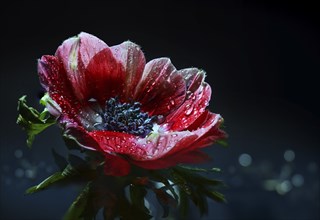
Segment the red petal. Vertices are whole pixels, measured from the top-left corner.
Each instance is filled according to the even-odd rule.
[[[201,127],[204,123],[208,121],[208,119],[212,113],[207,110],[201,114],[195,121],[186,128],[186,130],[192,131],[196,130]]]
[[[204,126],[208,126],[208,122],[214,118],[216,118],[218,119],[216,124],[213,126],[211,126],[210,130],[207,132],[199,139],[193,144],[198,148],[202,148],[211,145],[218,140],[224,139],[227,138],[227,134],[222,130],[220,128],[221,124],[223,121],[223,120],[220,115],[216,115],[216,114],[210,112],[209,115],[207,122],[202,125]]]
[[[187,90],[189,90],[191,92],[195,92],[199,87],[204,80],[205,76],[205,72],[196,68],[188,68],[180,70],[179,69],[178,73],[181,74],[186,82]]]
[[[194,122],[201,115],[205,112],[206,107],[208,106],[211,95],[211,88],[207,83],[203,82],[202,83],[195,92],[188,90],[186,99],[182,105],[174,112],[167,116],[166,121],[167,123],[171,124],[170,130],[177,130],[179,131],[184,130]]]
[[[196,163],[200,163],[209,160],[209,159],[208,155],[200,151],[192,151],[182,154],[178,154],[176,155],[149,161],[130,161],[134,164],[143,168],[148,169],[162,169],[174,166],[178,164],[185,163],[191,164]]]
[[[63,64],[67,74],[67,76],[70,81],[75,94],[80,101],[89,99],[89,90],[87,87],[85,72],[85,69],[93,57],[102,50],[108,47],[104,42],[92,35],[85,33],[81,33],[76,37],[70,38],[64,42],[56,51],[56,55]]]
[[[107,131],[91,131],[93,132],[89,132],[90,136],[99,144],[101,149],[105,152],[108,153],[112,153],[125,154],[133,157],[137,159],[141,158],[140,159],[145,157],[146,153],[145,149],[143,147],[136,143],[137,138],[140,138],[130,134],[117,132]]]
[[[183,146],[179,149],[178,147],[173,150],[176,150],[169,153],[175,153],[179,152],[180,153],[184,152],[191,151],[211,145],[216,141],[222,139],[226,137],[225,135],[226,135],[221,129],[220,131],[220,126],[223,120],[219,114],[216,114],[209,112],[206,120],[198,129],[193,132],[193,133],[197,133],[198,137],[189,147],[185,148]]]
[[[125,83],[126,74],[121,63],[114,58],[112,52],[109,48],[105,48],[93,57],[88,65],[86,69],[86,75],[87,85],[90,91],[89,97],[97,99],[101,105],[104,105],[106,100],[112,97],[118,96],[122,94]]]
[[[127,41],[123,43],[122,44],[111,47],[111,49],[115,58],[122,64],[126,73],[125,80],[124,89],[123,93],[125,102],[133,99],[133,92],[135,89],[142,76],[143,70],[145,66],[146,61],[144,55],[139,46],[129,41]]]
[[[160,58],[151,61],[146,64],[141,81],[138,85],[134,95],[135,99],[143,104],[143,110],[148,112],[151,114],[155,114],[166,115],[173,111],[178,107],[179,107],[185,98],[185,83],[181,75],[177,73],[175,68],[171,63],[170,59],[166,58]]]
[[[203,124],[203,125],[196,130],[189,132],[191,131],[172,132],[171,136],[175,134],[178,139],[180,136],[180,140],[176,141],[176,143],[174,147],[164,154],[159,156],[163,157],[167,157],[173,155],[177,155],[183,153],[187,153],[187,152],[196,150],[201,147],[205,147],[204,146],[203,144],[207,144],[206,147],[209,143],[209,138],[205,143],[201,141],[210,137],[210,144],[214,143],[214,141],[215,141],[222,138],[221,133],[219,129],[219,127],[222,121],[221,116],[216,114],[210,113],[210,117],[207,117],[207,119]]]
[[[130,173],[130,164],[124,159],[119,156],[109,155],[111,154],[105,154],[105,159],[104,172],[106,175],[117,176],[124,176]]]
[[[68,80],[66,74],[62,65],[55,56],[43,56],[38,62],[38,70],[40,81],[42,85],[46,90],[49,94],[52,99],[60,106],[62,113],[60,120],[62,121],[66,120],[79,123],[78,116],[78,111],[80,108],[80,106],[76,99],[69,81]]]

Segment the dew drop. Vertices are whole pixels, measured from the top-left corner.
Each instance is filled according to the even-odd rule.
[[[173,107],[175,104],[174,100],[171,100],[170,102]]]
[[[193,106],[189,105],[189,106],[188,105],[186,106],[185,115],[189,116],[193,112]],[[188,106],[188,107],[187,107]]]
[[[145,143],[150,144],[152,142],[149,140]]]
[[[116,145],[117,148],[120,149],[120,145]]]

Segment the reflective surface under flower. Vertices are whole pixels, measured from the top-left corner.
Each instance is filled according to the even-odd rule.
[[[225,137],[225,133],[219,128],[223,121],[222,117],[207,110],[211,95],[211,88],[205,81],[205,72],[196,68],[177,70],[168,58],[157,58],[146,63],[144,55],[139,46],[129,41],[111,47],[91,34],[81,33],[76,37],[71,38],[63,42],[54,55],[45,55],[38,62],[38,71],[41,83],[51,97],[46,106],[50,113],[57,117],[64,130],[65,137],[75,140],[81,147],[101,152],[106,156],[105,173],[111,175],[125,175],[129,173],[131,164],[148,169],[157,169],[166,168],[181,163],[196,163],[207,159],[207,155],[201,152],[201,148],[211,145],[216,141]]]

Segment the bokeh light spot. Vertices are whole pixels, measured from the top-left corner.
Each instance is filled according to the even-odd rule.
[[[291,162],[295,159],[295,155],[294,151],[290,150],[286,150],[284,153],[284,158],[287,162]]]
[[[248,154],[244,153],[240,155],[238,160],[240,165],[244,167],[246,167],[250,166],[252,162],[252,157]]]
[[[278,194],[283,195],[287,193],[292,189],[292,185],[290,181],[286,180],[282,182],[276,186],[276,190]]]
[[[19,159],[20,157],[21,159],[23,155],[23,151],[19,149],[18,149],[14,151],[14,156]]]
[[[301,187],[304,183],[304,178],[303,176],[299,174],[295,174],[292,178],[291,181],[293,186],[297,187]]]
[[[19,178],[22,178],[24,175],[24,170],[20,168],[17,168],[15,171],[15,176]]]

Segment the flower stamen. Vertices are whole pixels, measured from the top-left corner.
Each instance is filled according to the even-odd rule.
[[[152,130],[154,123],[158,123],[161,116],[157,116],[155,115],[150,117],[147,112],[142,112],[140,108],[142,103],[137,102],[125,103],[121,103],[116,96],[115,98],[107,99],[105,107],[103,114],[101,112],[102,122],[95,125],[97,128],[104,130],[120,132],[123,132],[139,136],[143,138],[149,134]]]

